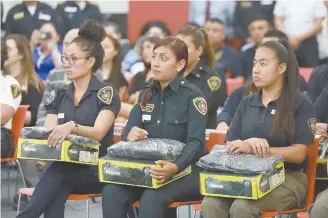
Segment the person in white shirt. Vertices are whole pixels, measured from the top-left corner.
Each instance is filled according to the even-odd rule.
[[[304,1],[294,0],[290,0],[286,1],[282,0],[278,0],[275,6],[274,12],[275,18],[275,24],[277,29],[287,34],[290,43],[294,49],[295,49],[299,65],[299,66],[304,67],[314,67],[319,64],[318,49],[318,45],[317,41],[316,36],[321,32],[322,28],[321,22],[323,21],[326,14],[326,9],[322,0],[314,1],[316,0],[308,0]]]
[[[322,23],[322,30],[320,34],[317,37],[319,48],[319,54],[320,64],[328,64],[328,26],[328,1],[325,1],[326,11],[326,16],[323,22]]]

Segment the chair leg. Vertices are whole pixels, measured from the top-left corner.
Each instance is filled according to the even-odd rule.
[[[7,173],[7,179],[8,185],[7,183],[8,189],[8,200],[10,200],[10,166],[7,161],[8,166],[7,164],[8,168]]]
[[[17,211],[17,215],[18,215],[20,211],[21,197],[21,193],[19,193],[18,202]]]
[[[179,210],[180,206],[179,205],[176,209],[176,217],[179,218]]]
[[[18,169],[20,173],[20,175],[21,177],[25,188],[27,188],[27,187],[24,175],[23,174],[21,166],[19,161],[18,160],[14,161],[17,163]]]
[[[196,210],[193,210],[193,218],[196,218]]]
[[[137,208],[133,207],[133,211],[135,216],[135,218],[138,218],[138,214],[136,209]]]
[[[86,203],[87,211],[87,218],[89,218],[89,202],[90,198],[88,198]]]

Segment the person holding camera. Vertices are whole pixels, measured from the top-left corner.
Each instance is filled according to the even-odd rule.
[[[33,60],[35,69],[37,73],[42,80],[46,80],[47,76],[52,69],[62,66],[61,59],[61,55],[63,52],[63,46],[59,42],[60,36],[58,27],[53,23],[46,23],[41,26],[40,31],[40,45],[35,48],[33,52]]]

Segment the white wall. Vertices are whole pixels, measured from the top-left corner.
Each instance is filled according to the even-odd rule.
[[[104,1],[98,0],[91,0],[97,3],[102,13],[107,13],[116,14],[127,13],[128,11],[129,4],[129,0],[102,0]],[[22,2],[23,1],[12,1],[4,0],[6,1],[1,1],[3,2],[4,12],[4,22],[6,18],[6,16],[11,7]],[[62,2],[63,0],[50,1],[48,0],[40,0],[40,2],[45,2],[55,8],[58,2]]]

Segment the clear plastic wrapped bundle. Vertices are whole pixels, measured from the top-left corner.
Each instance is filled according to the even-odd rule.
[[[215,146],[208,155],[201,158],[197,163],[198,166],[205,170],[221,172],[228,172],[248,174],[252,175],[253,174],[265,173],[270,172],[275,169],[276,164],[283,161],[283,157],[281,155],[277,155],[266,157],[260,157],[255,155],[242,153],[236,154],[229,154],[225,146]]]
[[[22,138],[26,139],[30,139],[47,140],[51,132],[47,132],[47,128],[43,127],[39,127],[35,126],[36,127],[26,127],[22,129]],[[82,146],[93,145],[100,146],[100,143],[95,140],[86,137],[75,135],[70,135],[64,140],[70,141],[73,145],[78,146]]]
[[[43,127],[38,127],[34,126],[36,127],[27,127],[23,128],[21,132],[22,134],[22,138],[27,139],[36,139],[43,140],[47,139],[50,133],[47,132],[47,128]]]
[[[107,151],[108,155],[111,156],[129,158],[139,159],[154,160],[176,160],[181,154],[186,144],[179,141],[168,139],[163,139],[151,138],[153,139],[148,139],[135,142],[130,142],[122,141],[115,144],[108,148]]]
[[[319,159],[327,159],[328,157],[327,151],[328,147],[328,138],[327,138],[322,141],[321,142],[319,148]]]

